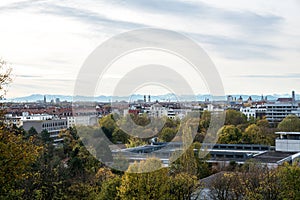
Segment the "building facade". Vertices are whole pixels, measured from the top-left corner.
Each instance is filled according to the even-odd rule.
[[[23,123],[23,127],[25,131],[27,131],[31,129],[33,127],[39,133],[40,133],[44,130],[48,131],[48,132],[53,140],[54,144],[57,144],[63,141],[63,138],[60,138],[59,135],[60,132],[67,129],[68,127],[67,119],[53,119],[51,120],[36,120],[24,121]]]
[[[276,132],[276,133],[278,136],[275,141],[276,145],[276,151],[289,152],[300,152],[300,132]]]
[[[270,104],[272,103],[265,104],[266,110],[266,117],[270,124],[277,124],[281,122],[284,118],[291,114],[295,114],[295,113],[298,109],[298,104],[297,104],[293,102],[281,103],[283,102],[277,102],[275,103]]]

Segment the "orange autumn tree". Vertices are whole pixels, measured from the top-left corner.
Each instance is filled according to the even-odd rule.
[[[42,148],[33,144],[33,138],[25,139],[18,129],[15,128],[4,122],[4,110],[1,104],[0,111],[0,119],[1,117],[0,126],[0,199],[8,199],[20,197],[20,196],[24,191],[20,189],[16,189],[18,182],[24,180],[30,176],[31,176],[30,171],[31,164],[35,162]],[[0,99],[4,99],[3,98],[5,94],[7,85],[11,82],[11,69],[6,62],[0,59]]]

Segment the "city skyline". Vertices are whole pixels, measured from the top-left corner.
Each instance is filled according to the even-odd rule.
[[[11,98],[40,93],[45,94],[63,94],[72,95],[76,78],[81,66],[89,54],[101,43],[115,35],[138,28],[150,27],[163,28],[179,32],[197,42],[206,52],[210,57],[218,70],[223,82],[225,94],[283,94],[289,93],[293,90],[299,91],[296,85],[300,84],[300,69],[298,65],[300,58],[300,43],[299,39],[300,31],[298,24],[300,3],[295,0],[283,1],[251,1],[243,2],[232,0],[224,2],[215,0],[207,2],[203,1],[141,1],[87,1],[83,3],[79,1],[35,1],[31,0],[23,1],[5,1],[0,2],[0,20],[3,29],[0,35],[0,57],[10,63],[13,69],[13,79],[6,97]],[[113,69],[103,77],[104,91],[100,95],[110,95],[114,86],[122,77],[123,71],[118,70],[122,64],[127,63],[129,67],[137,65],[137,59],[142,54],[136,54],[123,59],[122,63],[116,63]],[[208,93],[204,83],[196,79],[191,72],[186,78],[194,81],[195,94]],[[149,52],[158,60],[162,56],[168,61],[164,63],[175,67],[186,65],[173,57],[167,57]],[[157,88],[149,92],[149,88],[143,90],[139,93],[165,93],[167,91]]]
[[[175,94],[168,93],[164,94],[156,95],[148,93],[149,94],[142,94],[136,93],[129,96],[107,96],[103,95],[93,96],[76,96],[68,95],[46,94],[33,94],[25,96],[13,98],[4,98],[4,102],[30,102],[45,101],[49,102],[54,101],[54,102],[58,100],[72,102],[74,98],[80,101],[98,101],[102,102],[121,101],[133,102],[134,101],[142,100],[146,97],[148,103],[150,97],[152,102],[155,102],[156,100],[164,102],[169,101],[195,101],[193,100],[200,101],[229,101],[229,98],[233,98],[233,101],[238,101],[239,97],[243,99],[243,101],[247,101],[251,96],[251,99],[255,101],[266,100],[271,101],[275,101],[279,98],[289,98],[293,97],[292,92],[295,92],[295,100],[298,101],[300,100],[300,94],[292,90],[291,93],[279,94],[272,94],[268,95],[260,94],[262,95],[254,94],[241,94],[243,93],[235,94],[227,94],[224,96],[220,96],[212,98],[213,97],[209,94],[182,95],[179,96]]]

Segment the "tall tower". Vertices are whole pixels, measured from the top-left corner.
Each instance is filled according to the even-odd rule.
[[[48,102],[46,100],[46,95],[44,95],[44,103]]]
[[[152,96],[148,95],[148,100],[149,104],[151,101],[151,97]]]
[[[144,103],[146,103],[146,95],[144,95]]]
[[[292,101],[295,102],[295,91],[292,91]]]

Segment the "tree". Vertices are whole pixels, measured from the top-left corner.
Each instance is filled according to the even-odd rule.
[[[170,189],[169,193],[171,194],[169,198],[170,199],[174,199],[187,200],[191,199],[191,196],[192,194],[199,185],[197,182],[197,177],[184,172],[182,173],[177,174],[174,176],[170,177],[169,186],[170,184]]]
[[[165,127],[177,129],[178,128],[180,124],[180,120],[178,119],[174,119],[166,118],[165,124],[164,125],[164,129]]]
[[[269,128],[270,126],[270,125],[267,119],[265,118],[261,118],[263,119],[258,120],[256,123],[257,126],[265,128]]]
[[[104,182],[101,187],[101,191],[97,197],[96,199],[103,200],[118,200],[121,198],[118,195],[118,189],[121,185],[121,178],[118,176],[116,176]]]
[[[115,128],[113,133],[112,134],[112,142],[115,143],[120,143],[124,144],[128,143],[129,136],[121,129],[119,128]]]
[[[136,124],[140,126],[145,126],[150,123],[150,119],[148,117],[146,113],[141,114],[143,115],[131,115],[132,118],[135,123]]]
[[[254,124],[250,124],[252,125],[248,126],[243,134],[243,139],[242,137],[243,143],[250,144],[258,144],[262,143],[263,136],[262,135],[261,129],[256,125]]]
[[[281,189],[280,187],[281,194],[280,194],[283,199],[300,199],[300,178],[299,180],[300,174],[300,168],[297,162],[293,163],[295,164],[290,165],[286,163],[282,166],[279,167],[279,175],[281,182]]]
[[[273,134],[267,131],[265,132],[262,131],[265,130],[264,127],[257,126],[256,124],[250,124],[252,125],[248,126],[243,134],[242,138],[242,142],[248,144],[259,144],[270,145],[274,143],[274,134]]]
[[[29,176],[31,176],[31,171],[30,169],[32,164],[36,161],[40,154],[42,147],[33,144],[33,139],[31,136],[28,140],[24,140],[22,135],[15,132],[10,131],[6,131],[3,127],[0,127],[0,195],[11,195],[17,191],[16,187],[18,182],[25,179]]]
[[[282,189],[280,179],[278,175],[277,169],[269,169],[268,166],[264,165],[263,164],[250,161],[245,163],[242,169],[242,172],[239,173],[239,177],[240,183],[243,187],[243,192],[242,192],[245,199],[257,199],[266,200],[281,199],[279,195],[280,195],[281,189]]]
[[[234,125],[236,126],[240,124],[244,124],[247,123],[247,117],[242,113],[241,112],[229,109],[230,110],[226,110],[225,126],[226,125]]]
[[[197,159],[198,159],[195,155],[194,150],[193,137],[193,133],[192,126],[193,128],[192,122],[193,124],[194,122],[194,128],[197,129],[198,125],[198,120],[195,124],[194,121],[195,120],[188,119],[188,121],[183,123],[182,127],[179,131],[179,135],[181,136],[182,146],[180,150],[174,152],[171,158],[170,157],[171,169],[172,173],[176,173],[183,172],[187,173],[191,175],[197,175]]]
[[[102,130],[105,134],[108,139],[111,140],[112,140],[112,135],[117,126],[113,118],[113,115],[111,114],[109,115],[108,115],[100,119],[99,122],[100,126]]]
[[[278,124],[278,128],[280,131],[291,132],[295,132],[300,131],[300,120],[297,116],[293,115],[288,115],[287,117],[282,120],[283,121]]]
[[[8,66],[7,62],[3,60],[0,57],[0,101],[3,98],[7,90],[6,90],[8,85],[11,81],[11,72],[12,70],[10,66]]]
[[[127,148],[135,147],[144,145],[148,144],[142,139],[137,137],[131,137],[128,139],[128,143],[126,145]]]
[[[30,137],[34,136],[34,137],[38,135],[38,133],[34,127],[31,127],[28,131],[24,132],[26,133],[24,134],[26,139],[30,138]]]
[[[199,123],[199,127],[198,132],[206,132],[210,124],[211,117],[211,113],[208,111],[204,111],[201,115],[201,117]]]
[[[238,174],[233,172],[227,172],[223,173],[221,172],[215,175],[214,174],[214,178],[209,185],[210,192],[209,193],[210,198],[214,200],[226,200],[241,199],[243,194],[241,184],[238,177]]]
[[[241,130],[233,125],[225,125],[219,130],[218,135],[218,143],[225,144],[235,144],[240,143],[240,142],[242,135]]]
[[[24,192],[24,188],[21,189],[17,186],[29,176],[31,176],[31,165],[37,160],[43,148],[34,144],[34,138],[30,137],[27,139],[23,138],[23,134],[20,130],[15,128],[14,126],[10,126],[3,123],[4,116],[4,112],[1,105],[0,110],[0,117],[1,121],[0,126],[0,199],[12,199],[19,198]],[[11,69],[6,62],[0,59],[0,100],[4,97],[6,90],[7,85],[10,83],[11,79],[10,75]]]
[[[41,140],[45,143],[49,143],[53,140],[50,138],[50,133],[46,130],[42,130],[42,132],[40,134]]]
[[[249,199],[254,200],[259,199],[264,200],[283,199],[280,197],[282,190],[282,183],[277,169],[270,169],[260,163],[250,162],[246,162],[243,167],[239,171],[231,172],[221,172],[215,175],[212,179],[208,184],[210,189],[210,197],[213,199]],[[293,199],[292,197],[287,199]]]
[[[163,168],[160,160],[156,158],[150,158],[145,161],[141,161],[140,163],[135,163],[129,166],[128,170],[125,173],[122,178],[121,185],[118,189],[118,194],[120,198],[126,200],[139,199],[143,200],[150,199],[168,199],[168,172],[167,168]]]
[[[165,142],[171,142],[173,138],[174,138],[177,133],[176,129],[167,127],[164,127],[161,132],[160,132],[158,136],[160,140],[164,141]]]

